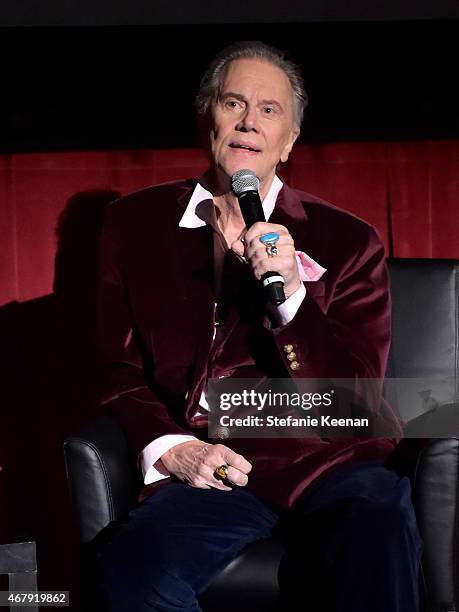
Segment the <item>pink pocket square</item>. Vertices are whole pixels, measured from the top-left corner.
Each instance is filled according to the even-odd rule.
[[[296,251],[296,257],[300,279],[302,281],[316,281],[320,279],[326,271],[326,269],[316,262],[302,251]]]

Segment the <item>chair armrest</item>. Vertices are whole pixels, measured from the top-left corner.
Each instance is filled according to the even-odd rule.
[[[428,605],[427,610],[457,610],[456,605],[459,598],[459,577],[457,573],[457,557],[459,548],[458,527],[459,492],[459,441],[456,437],[447,439],[432,439],[424,447],[418,456],[413,477],[413,497],[420,534],[424,542],[424,551],[422,564]]]
[[[409,476],[411,483],[413,502],[420,534],[424,544],[421,578],[423,582],[426,611],[438,611],[456,610],[459,599],[459,578],[457,574],[456,561],[459,549],[459,533],[458,529],[459,511],[459,439],[452,438],[404,438],[386,462],[386,467],[396,470],[401,476]]]
[[[94,539],[99,532],[111,522],[120,518],[134,505],[140,486],[140,481],[122,429],[115,419],[107,416],[95,423],[83,428],[64,442],[64,455],[73,509],[75,514],[80,542],[84,544]]]

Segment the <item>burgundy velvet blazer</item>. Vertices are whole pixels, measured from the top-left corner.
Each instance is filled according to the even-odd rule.
[[[103,389],[101,403],[108,404],[124,428],[135,457],[152,440],[164,434],[190,433],[204,439],[208,430],[204,420],[195,416],[212,343],[215,296],[213,284],[213,235],[210,226],[190,229],[178,226],[196,182],[182,181],[152,187],[129,195],[108,206],[101,242],[98,279],[98,324],[99,346],[109,371]],[[318,282],[305,282],[307,294],[294,319],[287,325],[265,332],[279,366],[279,376],[307,377],[380,378],[384,376],[390,341],[391,305],[383,246],[374,228],[350,214],[306,193],[295,190],[284,184],[269,222],[284,224],[294,238],[296,249],[305,252],[328,270]],[[292,507],[310,484],[335,466],[347,462],[386,458],[398,442],[397,436],[365,439],[331,438],[228,439],[221,442],[245,456],[254,465],[247,486],[264,500],[288,508]],[[397,418],[383,404],[374,416],[387,424],[392,436],[401,433]],[[225,358],[230,370],[239,363],[237,342],[228,342]],[[283,346],[292,344],[300,367],[292,372]],[[238,335],[238,314],[234,312],[227,333]],[[163,481],[147,487],[146,494],[164,485]]]

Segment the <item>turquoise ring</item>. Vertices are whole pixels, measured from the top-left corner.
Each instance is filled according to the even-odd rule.
[[[261,235],[259,239],[265,247],[268,257],[272,257],[278,255],[278,250],[276,246],[275,246],[280,237],[280,235],[276,232],[270,232],[265,234]]]
[[[270,232],[260,236],[259,240],[265,245],[271,244],[272,245],[276,243],[279,240],[280,236],[277,232]]]

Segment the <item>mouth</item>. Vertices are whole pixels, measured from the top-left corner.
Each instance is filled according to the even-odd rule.
[[[251,153],[261,153],[260,149],[257,148],[251,143],[231,142],[229,145],[230,148],[234,150],[245,151]]]

